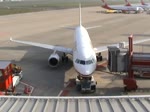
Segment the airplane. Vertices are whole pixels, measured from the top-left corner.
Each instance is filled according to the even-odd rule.
[[[62,58],[63,60],[67,59],[67,54],[71,54],[73,57],[73,65],[76,71],[82,79],[84,78],[88,80],[89,76],[91,80],[91,78],[93,73],[96,69],[97,63],[97,59],[101,57],[101,52],[107,51],[108,50],[107,46],[102,46],[93,48],[92,43],[89,36],[87,29],[82,25],[81,10],[81,5],[79,8],[80,15],[79,16],[79,24],[78,26],[74,28],[75,32],[74,40],[74,48],[68,48],[61,46],[50,45],[46,44],[31,42],[27,41],[15,40],[11,38],[10,37],[10,41],[12,41],[18,43],[30,45],[47,49],[53,50],[53,53],[49,56],[48,61],[49,65],[52,67],[57,67],[59,63],[60,59],[60,57],[57,52],[61,52],[65,54],[64,55]],[[144,39],[146,40],[135,41],[134,44],[144,42],[150,40],[150,39]],[[113,44],[111,45],[108,46],[115,46],[119,47],[119,44]],[[129,43],[125,43],[125,46],[129,45],[127,44]],[[91,84],[93,81],[92,79]]]
[[[116,6],[108,6],[108,5],[105,0],[101,0],[103,4],[102,7],[106,9],[113,10],[120,10],[125,13],[130,13],[128,12],[134,11],[136,13],[140,13],[144,11],[145,10],[141,7],[137,6],[129,6],[129,4],[127,4],[124,6],[118,6],[120,5]]]
[[[150,4],[143,3],[145,2],[143,0],[139,0],[141,1],[141,5],[135,5],[133,6],[142,7],[146,12],[149,8],[150,10]],[[126,6],[132,6],[129,2],[128,0],[125,0],[126,4]]]

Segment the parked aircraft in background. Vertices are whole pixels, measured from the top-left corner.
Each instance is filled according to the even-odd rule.
[[[145,10],[141,7],[137,6],[127,6],[130,4],[126,4],[126,6],[122,6],[118,5],[119,6],[112,6],[111,4],[111,6],[107,4],[105,0],[101,0],[103,4],[102,7],[106,9],[115,10],[120,10],[125,13],[131,13],[129,12],[134,11],[136,13],[140,13],[144,11]]]
[[[150,9],[150,4],[143,3],[145,2],[142,0],[140,0],[141,4],[142,5],[135,5],[133,6],[139,7],[141,7],[146,11]],[[126,6],[132,6],[134,5],[131,5],[129,1],[127,0],[125,0],[126,4]]]

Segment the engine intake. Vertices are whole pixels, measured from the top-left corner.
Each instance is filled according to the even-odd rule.
[[[141,7],[137,7],[136,11],[137,13],[141,13],[145,10]]]
[[[60,58],[58,54],[56,53],[52,53],[49,58],[48,61],[49,65],[52,67],[57,67],[59,64]]]

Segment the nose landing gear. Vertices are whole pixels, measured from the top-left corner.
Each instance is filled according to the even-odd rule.
[[[97,58],[97,62],[102,61],[102,57],[101,53],[98,53],[96,57]]]
[[[68,60],[68,56],[64,53],[63,52],[62,61],[64,64],[66,62],[67,64]]]

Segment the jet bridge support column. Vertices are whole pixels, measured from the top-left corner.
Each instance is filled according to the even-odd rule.
[[[136,90],[138,86],[137,85],[136,80],[134,78],[133,70],[132,69],[133,55],[133,37],[131,34],[129,38],[128,37],[129,41],[129,63],[128,76],[127,77],[123,79],[123,83],[127,86],[125,86],[125,91],[127,91]]]

